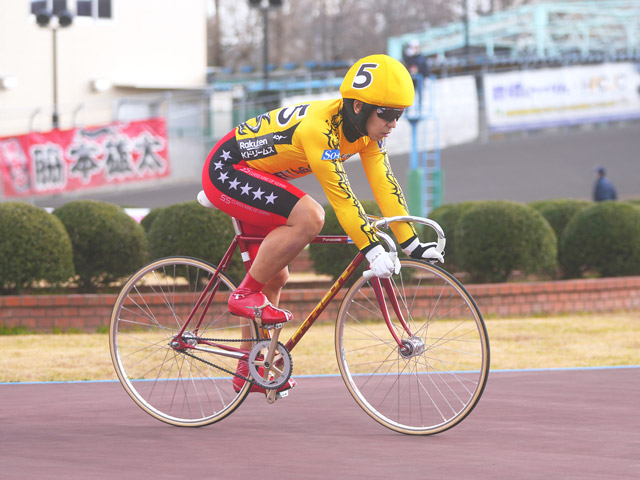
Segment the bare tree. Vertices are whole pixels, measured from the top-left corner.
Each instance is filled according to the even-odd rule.
[[[431,27],[462,20],[466,0],[284,0],[283,7],[269,10],[269,54],[270,62],[280,65],[290,62],[301,63],[308,61],[350,61],[369,54],[386,52],[388,37],[414,32],[421,32]],[[259,69],[262,63],[263,27],[262,13],[258,9],[250,8],[247,0],[211,0],[215,11],[210,20],[209,59],[212,65],[229,66],[252,65]],[[489,8],[498,10],[527,3],[535,3],[535,0],[471,0],[476,11],[485,11]]]

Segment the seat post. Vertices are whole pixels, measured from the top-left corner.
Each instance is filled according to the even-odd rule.
[[[234,230],[236,235],[242,235],[243,233],[241,222],[239,222],[236,218],[232,217],[232,222]]]
[[[251,258],[248,251],[248,247],[246,243],[242,240],[238,242],[240,250],[242,260],[244,264],[247,271],[248,272],[251,266]],[[236,236],[236,237],[241,236],[244,234],[241,222],[235,218],[231,216],[233,226]]]

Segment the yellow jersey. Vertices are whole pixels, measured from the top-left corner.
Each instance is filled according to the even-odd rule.
[[[387,153],[385,141],[375,142],[365,135],[353,142],[348,141],[343,132],[342,99],[307,102],[285,107],[262,114],[237,126],[235,130],[235,135],[244,163],[254,169],[273,174],[288,181],[312,173],[316,176],[346,233],[360,250],[365,252],[378,242],[361,205],[351,189],[344,167],[343,162],[358,153],[376,202],[384,216],[408,215],[407,205],[401,188],[393,174]],[[410,224],[395,222],[391,227],[399,243],[403,243],[417,234]]]

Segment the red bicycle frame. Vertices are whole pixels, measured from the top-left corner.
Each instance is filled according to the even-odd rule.
[[[248,253],[248,245],[255,243],[261,243],[265,237],[248,236],[243,234],[240,224],[236,219],[232,219],[236,234],[216,269],[214,274],[201,294],[179,333],[175,338],[181,344],[179,348],[190,348],[191,346],[182,340],[183,333],[192,320],[193,316],[204,300],[208,296],[207,302],[193,331],[196,335],[214,297],[220,282],[219,273],[226,271],[235,251],[239,247],[246,270],[249,271],[252,263]],[[290,352],[294,348],[319,317],[324,310],[365,259],[363,253],[359,252],[337,279],[312,311],[287,342],[285,346]],[[398,320],[408,335],[412,335],[404,317],[391,283],[391,279],[381,279],[374,277],[371,281],[381,312],[391,334],[399,347],[403,345],[391,321],[384,294],[386,292]],[[349,237],[345,235],[319,235],[310,243],[345,244],[352,243]],[[232,347],[228,345],[212,344],[208,342],[202,342],[210,345],[239,353],[247,353],[243,349]]]

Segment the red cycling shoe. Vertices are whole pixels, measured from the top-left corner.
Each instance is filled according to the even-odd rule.
[[[249,374],[249,367],[247,361],[239,361],[236,373],[243,376],[243,377],[248,378]],[[233,387],[235,392],[238,393],[243,387],[245,383],[245,380],[239,377],[235,376],[233,379]],[[289,378],[289,380],[281,387],[276,391],[280,392],[291,389],[296,386],[296,382],[293,378]],[[266,389],[254,384],[250,390],[250,393],[266,393]],[[264,370],[262,367],[259,367],[259,372],[262,376]]]
[[[292,319],[292,315],[290,311],[277,308],[273,306],[262,292],[258,291],[253,291],[240,287],[231,294],[228,303],[228,308],[231,313],[236,315],[254,320],[260,324],[266,326],[275,325],[286,322]]]

